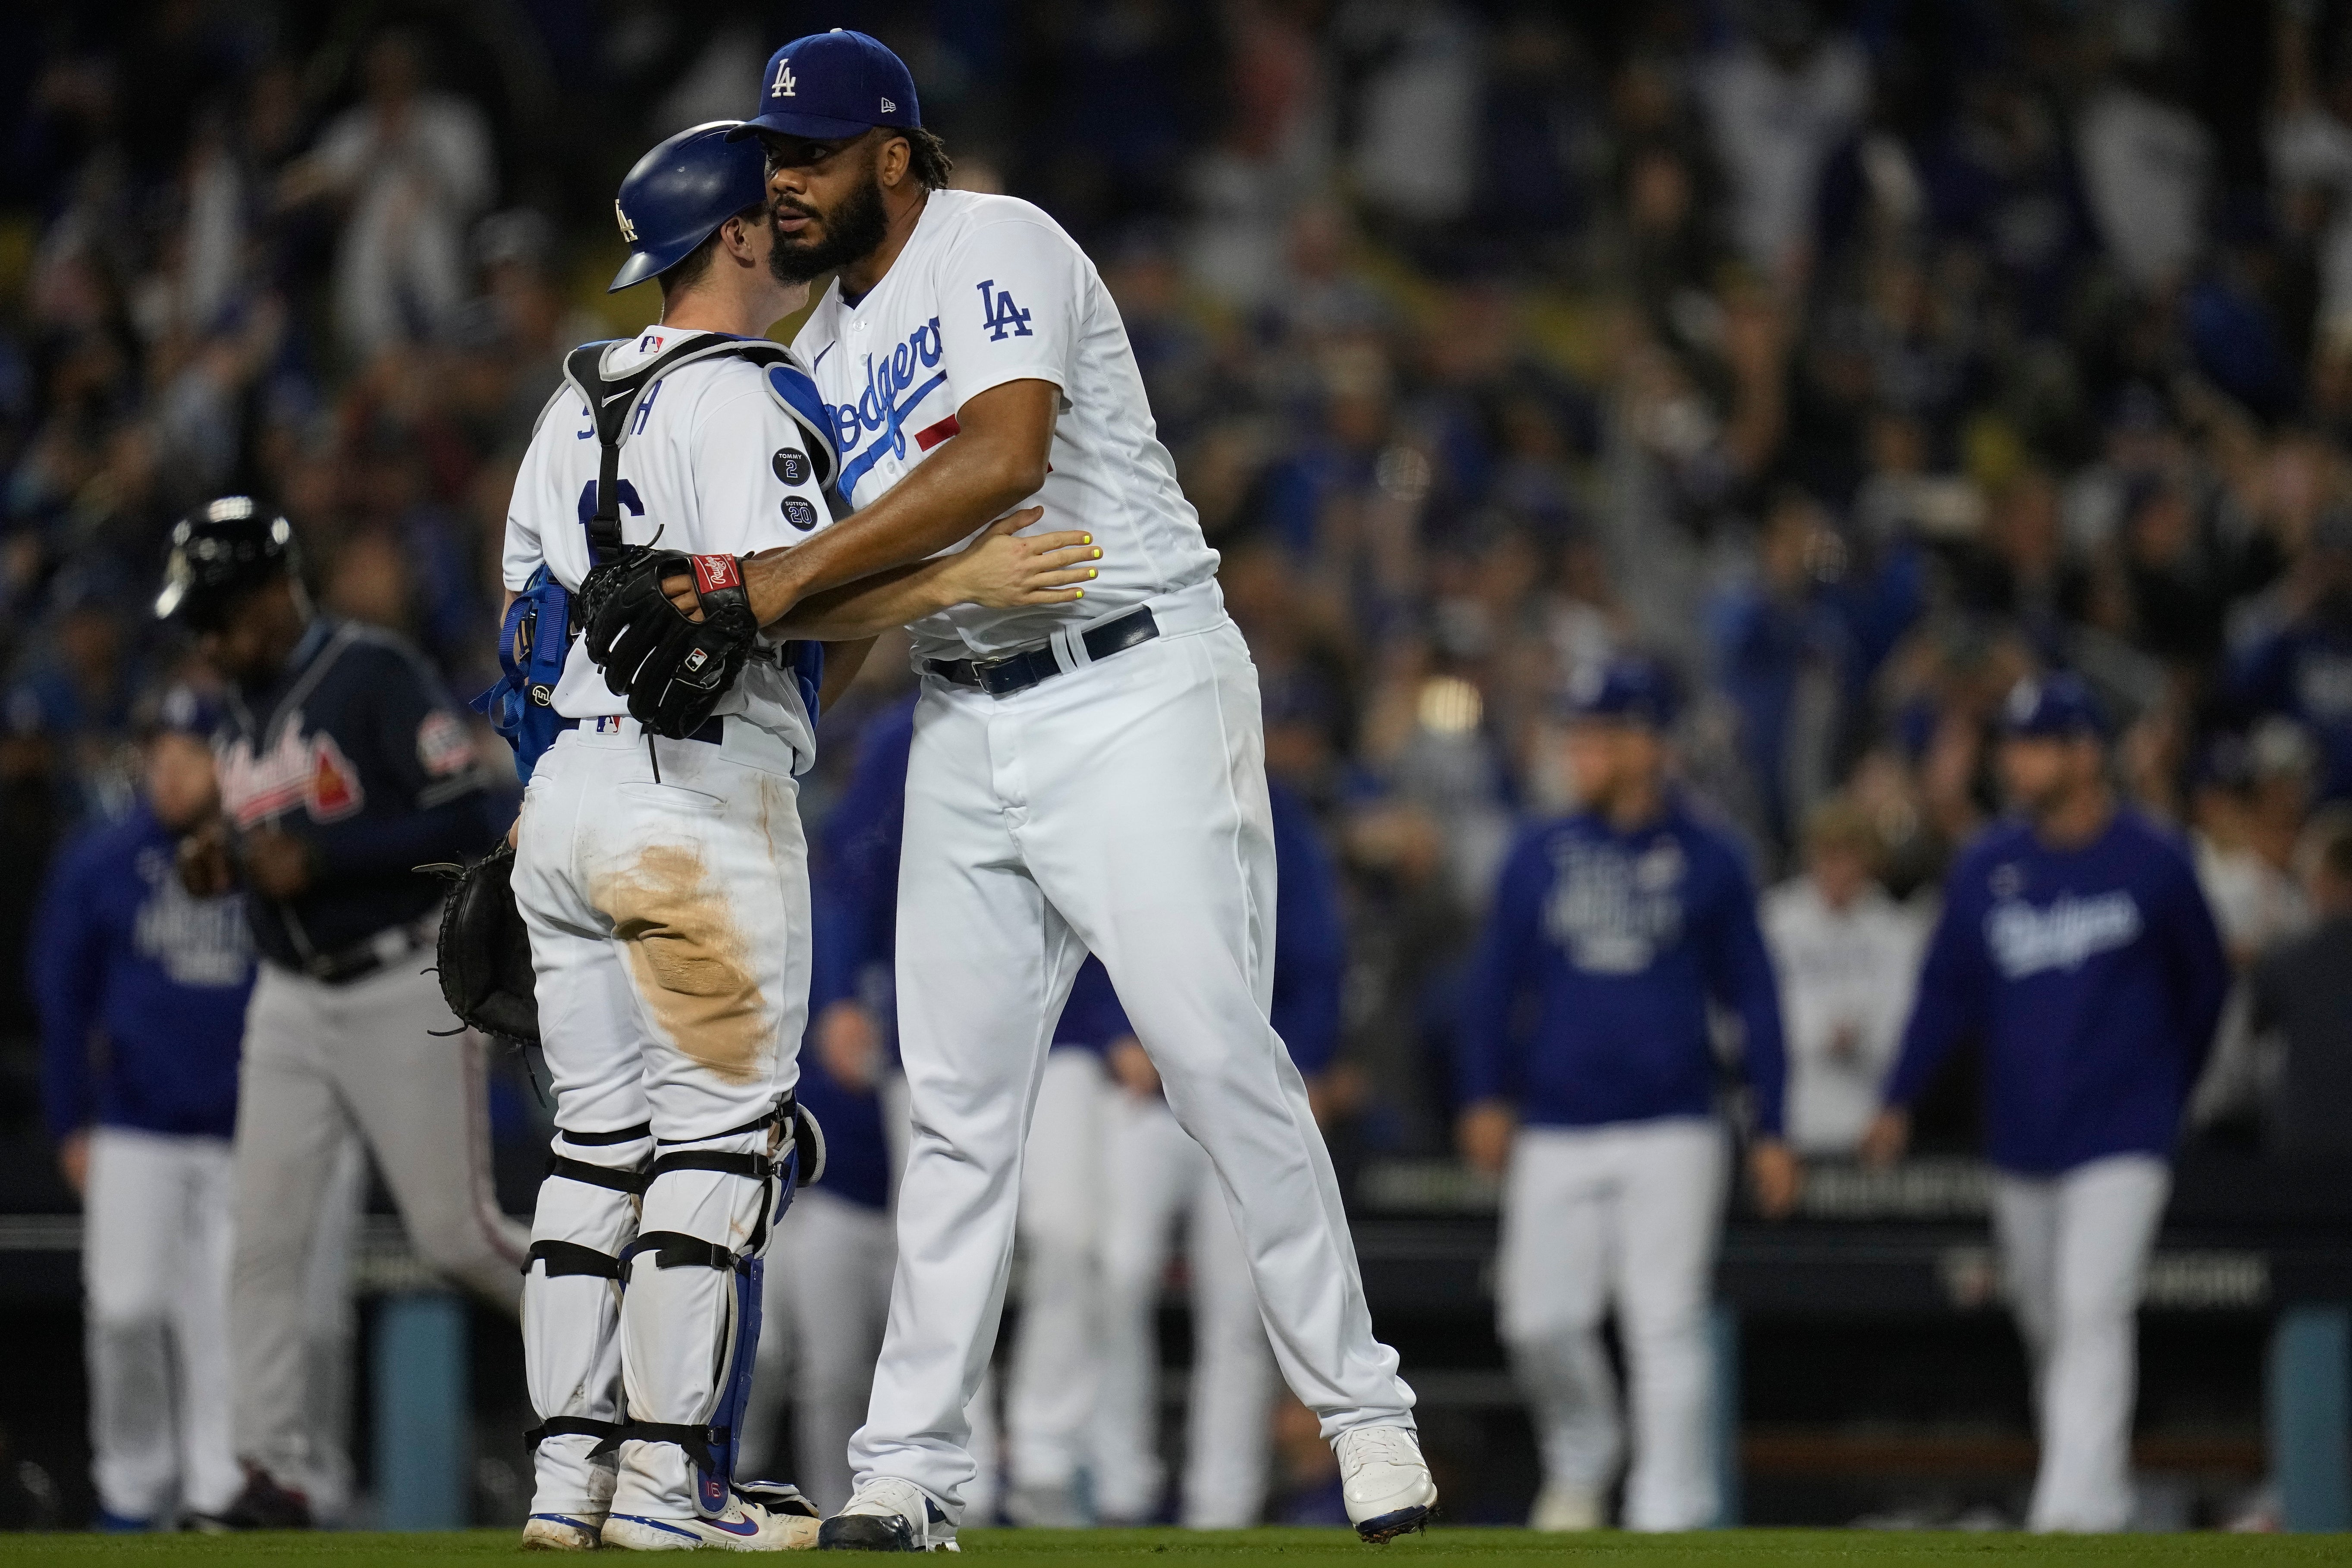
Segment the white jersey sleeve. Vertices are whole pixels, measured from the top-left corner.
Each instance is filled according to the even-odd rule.
[[[568,386],[559,388],[543,409],[534,428],[533,440],[518,469],[509,501],[501,562],[502,583],[507,591],[520,594],[528,586],[530,578],[546,561],[545,542],[540,533],[540,518],[544,510],[538,499],[543,485],[544,457],[540,439],[541,430],[571,415],[575,400]]]
[[[957,406],[989,390],[1018,379],[1050,381],[1068,398],[1086,295],[1090,280],[1083,254],[1061,232],[1044,222],[1015,212],[976,225],[941,256],[938,265],[939,328]]]

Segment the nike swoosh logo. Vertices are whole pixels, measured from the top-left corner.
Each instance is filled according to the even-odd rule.
[[[632,395],[631,391],[625,391],[608,395],[600,401],[607,405],[614,401],[618,401]]]
[[[737,1525],[719,1520],[705,1520],[705,1523],[734,1535],[748,1537],[756,1534],[761,1527],[757,1522],[747,1520]]]

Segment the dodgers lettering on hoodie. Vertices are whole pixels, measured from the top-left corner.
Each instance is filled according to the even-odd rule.
[[[1465,995],[1457,1047],[1457,1086],[1464,1103],[1511,1098],[1525,1122],[1580,1127],[1714,1113],[1716,1073],[1706,1014],[1709,1000],[1736,1012],[1744,1026],[1742,1066],[1754,1094],[1757,1128],[1775,1137],[1781,1131],[1786,1065],[1777,985],[1759,926],[1754,887],[1736,844],[1676,802],[1658,823],[1628,835],[1587,812],[1530,830],[1509,856]]]
[[[2097,840],[2074,850],[2050,849],[2021,822],[1995,826],[1966,851],[1948,879],[1944,910],[1929,948],[1912,1018],[1885,1095],[1889,1105],[1907,1106],[1924,1092],[1943,1058],[1964,1038],[1979,1037],[1985,1046],[1984,1100],[1989,1157],[2000,1167],[2025,1173],[2056,1173],[2104,1156],[2135,1152],[2169,1157],[2186,1101],[2209,1051],[2230,983],[2227,958],[2185,849],[2167,832],[2135,811],[2122,810]]]

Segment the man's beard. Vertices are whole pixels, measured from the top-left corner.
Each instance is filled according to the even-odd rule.
[[[887,219],[878,182],[869,170],[868,177],[840,203],[836,210],[820,217],[820,237],[814,242],[788,237],[779,226],[769,259],[771,272],[781,283],[803,283],[856,262],[875,251],[887,236]],[[772,205],[772,214],[778,218],[787,213],[817,216],[779,201]]]

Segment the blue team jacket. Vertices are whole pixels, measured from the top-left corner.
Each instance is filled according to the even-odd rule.
[[[1911,1105],[1952,1047],[1965,1037],[1981,1037],[1985,1049],[1984,1103],[1990,1160],[2022,1173],[2055,1173],[2103,1156],[2137,1152],[2168,1157],[2175,1143],[2184,1105],[2209,1050],[2231,980],[2226,955],[2186,851],[2170,835],[2134,810],[2122,810],[2097,841],[2075,851],[2046,848],[2026,824],[2011,822],[1989,830],[1964,853],[1948,877],[1944,910],[1925,962],[1916,1004],[1885,1095],[1889,1105]]]
[[[1456,1081],[1463,1103],[1509,1098],[1528,1123],[1577,1127],[1713,1114],[1716,1074],[1706,1016],[1709,998],[1737,1013],[1745,1027],[1743,1061],[1760,1131],[1780,1132],[1786,1066],[1777,986],[1757,920],[1755,890],[1738,847],[1676,799],[1656,824],[1624,834],[1596,815],[1582,812],[1525,833],[1507,860],[1465,992],[1457,1042]]]
[[[27,966],[43,1031],[43,1110],[50,1133],[60,1138],[92,1122],[165,1133],[229,1137],[235,1126],[239,1046],[255,964],[240,898],[197,899],[184,891],[174,870],[174,841],[142,802],[123,821],[90,831],[60,852],[47,879]]]

